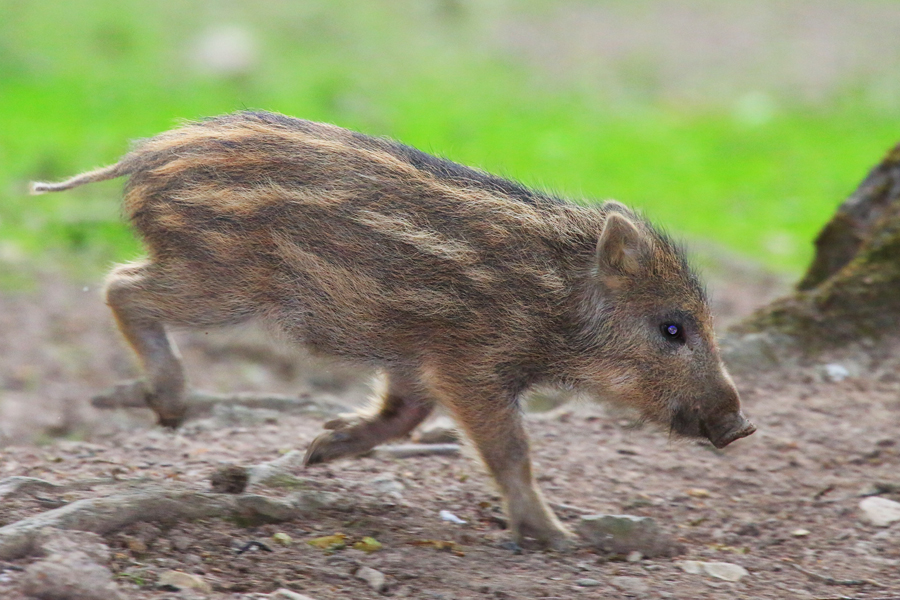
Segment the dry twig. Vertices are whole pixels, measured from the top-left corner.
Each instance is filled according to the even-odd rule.
[[[875,587],[884,587],[884,585],[876,581],[869,579],[857,579],[841,580],[807,570],[792,562],[786,563],[810,578],[828,585],[855,586],[869,585]]]
[[[408,444],[401,444],[380,446],[371,451],[371,455],[380,458],[386,458],[401,459],[413,457],[430,456],[459,456],[462,447],[458,444],[420,444],[410,443]]]

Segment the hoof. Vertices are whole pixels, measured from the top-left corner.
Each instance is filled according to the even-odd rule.
[[[515,555],[519,555],[523,554],[523,550],[521,546],[515,541],[510,540],[499,544],[500,549],[511,551]]]
[[[186,421],[187,407],[185,406],[178,410],[174,411],[160,411],[154,408],[154,411],[157,417],[157,424],[160,426],[171,429],[176,429]]]
[[[147,404],[153,410],[157,417],[157,424],[165,428],[176,430],[185,421],[187,413],[187,407],[182,400],[175,401],[169,400],[165,402],[160,402],[159,397],[151,393],[147,393]]]
[[[340,433],[336,436],[334,431],[326,431],[315,438],[308,448],[303,461],[303,466],[309,466],[327,462],[339,457],[334,451],[335,445],[340,443]],[[338,437],[337,441],[334,437]]]
[[[534,528],[521,528],[516,534],[514,531],[514,542],[526,547],[534,547],[561,553],[568,553],[578,548],[578,543],[574,535],[569,532],[565,529],[549,528],[537,532]],[[526,545],[525,539],[530,540]]]
[[[367,452],[385,440],[384,436],[378,433],[384,427],[379,425],[378,420],[355,413],[345,413],[325,423],[324,427],[325,431],[315,438],[308,448],[304,460],[304,467],[332,461],[340,458],[356,456]]]
[[[184,421],[184,416],[169,416],[157,415],[157,424],[162,427],[173,430],[177,429]]]
[[[578,548],[577,540],[571,536],[567,535],[562,537],[558,537],[548,540],[542,542],[545,548],[560,553],[570,553]]]
[[[303,462],[304,466],[309,466],[332,461],[340,458],[358,455],[369,451],[375,445],[358,436],[359,432],[350,427],[349,429],[335,429],[323,432],[309,445]]]
[[[554,552],[562,554],[570,553],[579,547],[575,539],[567,536],[565,537],[556,537],[548,539],[528,538],[519,540],[519,542],[511,541],[500,546],[504,548],[512,550],[516,554],[521,554],[523,549]]]

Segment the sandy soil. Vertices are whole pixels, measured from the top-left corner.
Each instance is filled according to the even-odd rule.
[[[830,384],[810,369],[786,374],[760,374],[737,379],[747,410],[760,432],[719,452],[701,443],[670,440],[667,433],[636,425],[625,415],[586,401],[528,415],[539,481],[550,501],[590,511],[651,516],[684,545],[684,553],[674,559],[615,561],[586,549],[563,555],[530,549],[518,556],[501,545],[507,539],[498,498],[480,464],[468,457],[362,458],[297,472],[305,489],[331,490],[360,503],[355,510],[325,510],[315,519],[250,527],[219,519],[177,524],[139,524],[107,535],[119,584],[128,598],[204,597],[200,593],[164,591],[155,586],[160,572],[173,568],[199,574],[214,587],[208,598],[252,597],[284,586],[316,598],[373,598],[379,595],[354,575],[359,566],[370,566],[386,574],[389,596],[417,598],[628,598],[620,577],[635,577],[650,590],[637,595],[649,598],[900,598],[900,525],[882,529],[862,523],[858,506],[863,494],[882,492],[895,500],[900,482],[900,378],[884,370]],[[56,482],[115,477],[209,490],[208,476],[224,462],[248,465],[271,460],[288,449],[303,448],[320,432],[323,419],[267,412],[225,413],[190,423],[174,434],[152,427],[147,410],[98,411],[88,405],[91,394],[136,372],[95,290],[44,275],[37,292],[0,295],[0,424],[5,438],[0,450],[0,479],[15,475],[37,477]],[[201,332],[179,336],[196,387],[217,391],[258,390],[307,394],[310,398],[352,405],[363,401],[367,374],[323,364],[268,342],[255,329],[229,333]],[[733,262],[709,271],[719,320],[726,324],[781,290],[784,282]],[[84,498],[112,494],[116,486],[99,485],[79,492],[19,494],[0,503],[0,526]],[[724,561],[744,566],[751,574],[735,584],[682,571],[679,560]],[[371,535],[384,545],[377,553],[346,549],[329,554],[304,542],[337,531],[356,539]],[[0,597],[17,599],[21,570],[35,558],[0,563]],[[839,580],[872,580],[876,585],[835,586],[801,572],[794,566]],[[453,540],[451,552],[413,543],[422,540]],[[257,487],[249,491],[278,497],[292,493],[290,489]],[[255,539],[271,549],[237,553],[236,549]],[[467,522],[462,525],[441,521],[439,512],[445,509]],[[286,533],[294,541],[285,547],[272,541],[275,533]],[[565,508],[559,516],[572,525],[580,512]],[[599,585],[585,588],[575,582],[593,578]],[[373,500],[392,507],[373,511]]]

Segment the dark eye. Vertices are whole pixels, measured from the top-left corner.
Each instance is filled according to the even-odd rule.
[[[683,326],[681,324],[668,322],[670,323],[664,323],[660,326],[662,335],[667,341],[679,343],[684,343],[685,341]]]

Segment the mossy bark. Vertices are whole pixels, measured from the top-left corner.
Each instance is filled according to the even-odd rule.
[[[761,309],[731,329],[731,334],[773,333],[790,340],[791,345],[807,356],[864,339],[879,339],[900,334],[900,144],[897,145],[839,208],[830,222],[823,228],[816,241],[816,256],[794,293]]]

